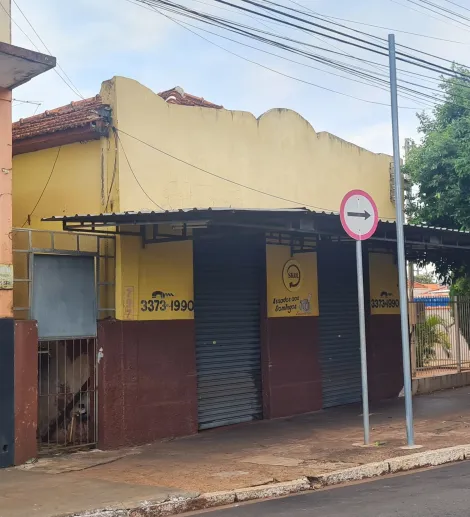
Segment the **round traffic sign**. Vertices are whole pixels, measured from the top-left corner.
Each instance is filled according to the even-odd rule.
[[[352,190],[346,194],[342,201],[340,211],[341,224],[349,236],[356,240],[365,240],[370,238],[376,230],[378,223],[378,212],[377,207],[371,196],[362,190]]]

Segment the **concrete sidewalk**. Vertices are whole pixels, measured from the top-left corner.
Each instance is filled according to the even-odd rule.
[[[405,434],[403,400],[399,399],[372,408],[371,423],[371,435],[376,446],[369,448],[356,447],[352,444],[362,441],[362,420],[360,406],[349,406],[286,419],[262,422],[205,432],[193,437],[157,443],[137,448],[111,452],[95,451],[42,459],[25,467],[0,471],[0,517],[18,517],[32,514],[42,517],[50,517],[70,512],[76,512],[140,500],[164,500],[170,496],[186,497],[191,493],[203,493],[256,486],[296,479],[306,476],[312,478],[334,471],[416,452],[399,449],[405,442]],[[470,443],[470,387],[418,397],[414,398],[416,441],[426,449],[434,449]]]

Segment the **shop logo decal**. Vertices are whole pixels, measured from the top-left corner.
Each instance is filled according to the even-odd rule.
[[[154,299],[159,298],[164,299],[168,297],[174,297],[174,294],[170,292],[165,293],[165,292],[156,290],[152,294],[152,298]]]
[[[382,291],[380,295],[380,297],[382,297],[389,298],[393,296],[393,293],[388,292],[386,291]]]
[[[300,265],[296,260],[290,260],[284,264],[282,273],[283,281],[285,286],[289,291],[294,292],[299,290],[301,286],[302,280],[302,274],[301,270]]]
[[[299,313],[303,314],[307,314],[311,313],[312,309],[311,299],[313,294],[309,293],[308,297],[306,299],[300,300],[299,305]]]

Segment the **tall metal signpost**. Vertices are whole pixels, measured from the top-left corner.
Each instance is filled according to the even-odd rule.
[[[369,403],[368,396],[367,355],[365,323],[364,288],[363,271],[362,248],[362,241],[370,238],[376,230],[378,223],[378,212],[377,207],[370,195],[361,190],[354,190],[346,194],[341,204],[340,213],[341,222],[346,233],[351,237],[356,240],[356,253],[357,275],[358,297],[360,340],[361,369],[364,436],[364,445],[370,445]]]
[[[390,82],[391,100],[391,108],[393,143],[394,187],[395,191],[397,245],[401,326],[402,349],[404,378],[404,387],[407,441],[408,447],[415,447],[414,440],[411,371],[407,300],[406,277],[406,263],[405,259],[403,198],[402,177],[400,167],[400,151],[398,117],[397,84],[397,79],[395,45],[395,36],[391,33],[388,37],[389,49]]]

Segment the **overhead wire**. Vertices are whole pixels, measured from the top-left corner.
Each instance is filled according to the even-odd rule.
[[[52,56],[52,52],[51,51],[28,18],[24,12],[18,4],[17,0],[12,0],[15,5],[26,21],[40,41],[45,48],[48,53]],[[81,98],[84,99],[83,95],[82,95],[69,76],[59,63],[57,63],[57,67],[60,69],[71,85]]]
[[[5,8],[0,0],[0,6],[10,19],[11,21],[20,31],[28,40],[38,52],[42,52],[41,51],[34,41],[31,38],[22,28],[16,21],[12,16],[10,12]],[[66,78],[61,75],[55,67],[53,71],[75,95],[82,99],[84,99],[83,95],[79,91],[73,84],[69,78],[70,84]],[[50,56],[52,55],[42,40],[36,32],[34,28],[15,1],[15,4],[18,8],[27,22],[33,29],[38,37],[45,47]],[[68,76],[62,68],[58,62],[57,65],[62,71],[67,78]]]
[[[240,28],[241,24],[235,24],[239,26],[235,28],[234,28],[232,22],[232,27],[228,27],[227,24],[222,23],[220,18],[216,18],[205,15],[203,15],[203,21],[207,22],[207,19],[210,19],[212,21],[216,20],[217,21],[219,25],[223,25],[230,30],[235,30],[239,33],[243,33],[247,35],[246,31],[242,31]],[[191,15],[195,14],[197,15],[199,13],[189,9],[183,8],[185,16],[189,14],[188,13]],[[439,69],[433,71],[437,72],[441,72],[442,71],[442,67],[440,65],[436,65]],[[449,69],[452,73],[452,75],[459,75],[453,70]],[[167,2],[163,2],[165,8],[166,7],[168,11],[168,9]],[[147,5],[150,1],[151,0],[146,0],[145,2]],[[432,79],[427,76],[425,76],[427,80]],[[289,38],[284,38],[286,39],[290,39],[292,41],[296,41]],[[251,32],[250,36],[253,37],[253,35]],[[279,35],[275,35],[276,37],[280,37]],[[323,49],[326,50],[330,50],[328,49]],[[178,6],[177,4],[174,5]],[[258,32],[260,32],[259,29]]]
[[[304,84],[308,85],[343,96],[371,104],[389,107],[389,104],[387,103],[365,99],[358,97],[323,86],[317,84],[280,71],[262,64],[230,50],[208,39],[185,26],[185,22],[178,21],[171,17],[162,13],[161,14],[200,38],[217,47],[245,61],[249,62],[269,71]],[[400,106],[401,109],[405,109],[418,110],[418,107],[404,106]]]
[[[315,60],[319,62],[357,76],[367,81],[371,81],[370,85],[374,82],[376,87],[381,84],[385,85],[385,81],[379,77],[373,76],[367,73],[358,72],[357,67],[353,68],[342,63],[336,62],[317,55],[313,56],[300,49],[290,47],[278,41],[270,40],[264,36],[269,34],[278,39],[283,39],[289,41],[294,41],[298,44],[307,45],[313,48],[320,48],[317,46],[294,40],[283,35],[270,33],[259,29],[219,17],[209,15],[205,13],[191,9],[173,2],[162,0],[135,0],[133,1],[151,8],[157,5],[162,9],[179,15],[214,25],[221,29],[228,30],[243,36],[251,37],[262,43],[270,45],[274,45],[285,51],[296,53],[302,57]],[[437,102],[442,102],[446,96],[445,92],[429,86],[406,80],[400,78],[402,95],[417,99],[418,97],[429,102],[428,106],[435,106]],[[422,68],[426,68],[433,72],[442,74],[444,69],[447,73],[448,77],[461,78],[468,82],[468,75],[463,73],[459,70],[451,69],[427,60],[423,60],[415,56],[402,52],[403,61],[415,66]],[[189,31],[212,44],[246,61],[253,62],[244,56],[241,56],[221,46],[193,31]],[[403,73],[423,77],[423,81],[438,81],[437,79],[424,75],[403,70]],[[247,11],[251,14],[258,15],[265,17],[265,14],[242,7],[242,11]],[[220,0],[214,0],[220,3],[236,8],[240,7],[229,2]],[[260,63],[256,62],[253,63],[277,73],[278,71],[270,67],[266,67]],[[299,79],[289,74],[285,74],[281,72],[281,74],[295,80]],[[276,22],[280,19],[268,15],[268,19],[274,18],[271,20]],[[248,0],[241,0],[251,4],[256,4],[258,3]],[[187,23],[180,20],[179,24],[188,30],[190,30],[182,24]],[[304,27],[295,25],[295,28],[304,30]],[[195,30],[204,31],[201,27],[194,27]],[[257,47],[253,48],[258,51],[267,52]],[[403,84],[413,86],[418,89],[409,88]],[[413,52],[420,52],[416,49],[408,48]],[[323,49],[320,50],[331,52],[331,49]],[[425,91],[434,92],[431,96]],[[216,33],[211,33],[219,37],[222,35]],[[300,78],[301,82],[310,83]],[[275,57],[286,58],[275,54]],[[237,39],[234,43],[241,44]],[[339,52],[337,54],[345,55],[345,53]],[[332,92],[337,94],[337,89]],[[423,62],[431,66],[423,65]],[[265,5],[261,7],[265,10]],[[245,30],[246,27],[251,30]],[[368,60],[362,60],[364,63]],[[344,92],[338,92],[340,95]],[[465,83],[463,86],[468,87]]]
[[[113,126],[113,130],[117,136],[117,138],[120,144],[125,158],[129,168],[134,178],[141,190],[148,199],[156,206],[161,210],[164,211],[164,208],[160,205],[149,195],[140,182],[138,178],[133,169],[128,157],[121,139],[119,135],[119,130]],[[127,133],[122,132],[125,134]]]
[[[324,65],[329,66],[356,76],[365,80],[367,82],[361,81],[303,63],[288,58],[241,42],[214,32],[202,28],[180,20],[180,23],[188,25],[196,30],[208,33],[235,43],[293,63],[339,77],[343,79],[378,88],[384,91],[389,91],[389,81],[369,74],[374,71],[355,66],[354,68],[346,67],[339,62],[322,59],[318,56],[314,58],[311,54],[307,55],[304,53],[284,45],[277,45],[279,48],[293,52],[309,59],[313,59]],[[432,107],[433,105],[419,99],[416,94],[411,91],[408,94],[400,93],[400,97],[413,100],[425,107]],[[164,15],[155,8],[152,8],[147,5],[136,4],[134,0],[126,0],[134,5],[138,5],[152,11]],[[216,5],[209,4],[200,0],[192,0],[199,3],[218,8],[226,11],[235,12],[231,9],[224,8]],[[340,51],[341,54],[355,59],[355,56]],[[376,74],[388,79],[388,74]],[[302,42],[298,43],[304,47],[311,46]],[[414,84],[409,81],[401,80],[404,84]],[[209,43],[214,44],[211,40],[202,38]],[[282,37],[279,33],[272,36]],[[241,13],[253,19],[257,19],[251,16]],[[267,24],[260,22],[264,26],[269,28]],[[226,51],[225,47],[218,46],[223,50]],[[434,95],[430,100],[436,100]],[[170,20],[175,21],[172,17],[168,17]],[[403,87],[404,90],[410,90],[409,88]],[[420,109],[417,107],[412,107],[412,109]],[[263,42],[268,43],[265,38]],[[373,65],[380,65],[374,62]],[[194,35],[200,36],[198,33]],[[440,93],[437,89],[436,92]]]
[[[276,21],[280,21],[288,26],[299,29],[303,29],[314,34],[319,34],[340,42],[387,57],[388,57],[388,48],[363,40],[374,48],[369,48],[354,41],[348,41],[340,38],[335,35],[325,34],[313,29],[303,27],[289,21],[277,18],[258,11],[234,4],[226,0],[213,0],[215,1],[227,5]],[[424,68],[434,72],[449,76],[464,75],[457,71],[452,69],[402,52],[397,52],[397,59],[403,62]],[[201,19],[214,18],[202,13],[188,8],[180,4],[163,0],[135,0],[149,5],[153,4],[167,10],[175,8],[182,13],[189,13],[199,15]],[[319,25],[308,20],[304,20],[291,14],[281,13],[285,16],[296,19],[298,19],[307,24],[314,25]],[[239,0],[243,2],[256,5],[258,3],[251,0]],[[358,40],[362,39],[349,35],[349,37]],[[264,9],[274,10],[265,6]]]
[[[61,145],[58,149],[52,168],[43,189],[38,199],[30,213],[28,215],[25,221],[22,226],[22,228],[24,228],[26,224],[30,224],[31,218],[40,202],[41,201],[53,175],[54,172],[61,152],[62,147]]]
[[[451,0],[443,0],[462,9],[470,12],[470,8],[464,6],[458,3]]]
[[[306,15],[307,16],[327,22],[329,21],[324,17],[312,14],[279,4],[271,0],[260,0],[260,1],[277,6],[284,7],[290,11]],[[328,22],[342,28],[347,29],[365,36],[372,37],[380,41],[385,42],[386,40],[377,36],[369,34],[363,31],[347,27],[343,24],[339,24],[335,22]],[[426,52],[408,47],[399,44],[396,46],[410,49],[421,54],[436,58],[445,61],[452,63],[453,61],[431,54],[426,53]],[[413,56],[402,53],[404,52],[397,51],[397,56],[402,56],[414,59],[427,64],[433,64],[423,60],[419,59]],[[240,1],[255,5],[260,5],[259,2],[252,0],[240,0]],[[291,16],[276,9],[274,11],[289,17]],[[386,50],[388,56],[388,47],[379,47]],[[362,37],[357,39],[361,41],[365,41]],[[339,32],[330,28],[328,29],[334,32]],[[419,0],[423,2],[427,0]],[[214,0],[217,1],[224,1],[222,0]],[[460,63],[462,66],[466,66]],[[448,67],[446,70],[449,71]],[[350,36],[354,39],[354,37]]]
[[[430,1],[431,0],[418,0],[420,3],[432,6],[440,11],[442,11],[451,15],[457,18],[460,18],[466,21],[470,21],[469,17],[457,12],[453,10],[440,5]],[[458,21],[460,20],[455,20]]]
[[[452,60],[438,56],[434,54],[428,53],[422,50],[418,50],[408,46],[401,44],[397,44],[397,48],[405,48],[414,52],[418,52],[421,54],[450,63],[454,63],[458,64],[462,66],[466,66],[465,64],[459,63],[454,60]],[[384,39],[374,35],[370,35],[363,31],[358,31],[355,29],[350,28],[342,24],[338,24],[339,26],[367,36],[371,36],[384,42]],[[317,13],[310,8],[306,7],[309,12],[312,13],[314,18],[326,21],[328,21],[328,17]],[[268,3],[278,5],[274,2],[269,0],[260,0]],[[295,0],[288,0],[292,3],[299,5]],[[296,9],[295,12],[303,12]],[[310,16],[312,16],[312,14],[304,13]],[[426,0],[418,0],[421,1],[428,1]]]
[[[384,86],[388,85],[388,81],[380,80],[382,85],[366,82],[343,76],[342,75],[294,60],[288,58],[241,42],[202,28],[200,28],[186,22],[180,21],[181,24],[192,27],[197,30],[199,30],[236,43],[243,46],[259,51],[302,66],[317,70],[351,81],[361,84],[381,89],[383,91],[389,92],[389,88]],[[399,95],[410,100],[422,103],[425,107],[432,107],[435,105],[433,104],[424,103],[422,99],[417,96],[414,91],[408,88],[401,87],[401,90],[409,90],[409,93],[401,91]],[[219,48],[236,55],[224,47],[219,46]],[[414,107],[404,107],[400,106],[400,108],[409,109],[419,109]],[[372,101],[359,98],[355,99],[368,102]],[[208,42],[215,45],[215,43],[210,40],[203,38]],[[432,101],[436,97],[428,96]],[[322,88],[321,86],[312,84],[314,86]],[[334,93],[342,94],[343,93],[335,91]],[[252,60],[253,64],[259,64],[253,61]],[[383,105],[390,106],[383,102]],[[174,21],[170,16],[169,18]]]
[[[225,177],[198,166],[171,154],[135,136],[130,134],[123,130],[113,127],[113,130],[116,131],[119,138],[119,132],[166,156],[172,159],[211,176],[254,192],[283,201],[297,205],[304,208],[308,207],[317,210],[330,213],[337,211],[295,201],[285,197],[274,194],[255,188]]]
[[[447,25],[457,28],[466,32],[470,32],[468,30],[464,28],[454,24],[452,24],[445,20],[436,16],[430,15],[429,13],[419,10],[408,5],[403,4],[399,2],[396,0],[390,0],[391,2],[404,8],[407,9],[411,10],[420,14],[436,20]]]
[[[447,39],[438,37],[404,30],[390,27],[352,20],[330,15],[320,15],[326,17],[324,18],[332,19],[364,26],[390,31],[398,33],[405,34],[428,39],[450,43],[462,45],[470,45],[470,42],[465,42]],[[311,10],[310,8],[294,0],[288,0],[291,2],[305,9]]]

